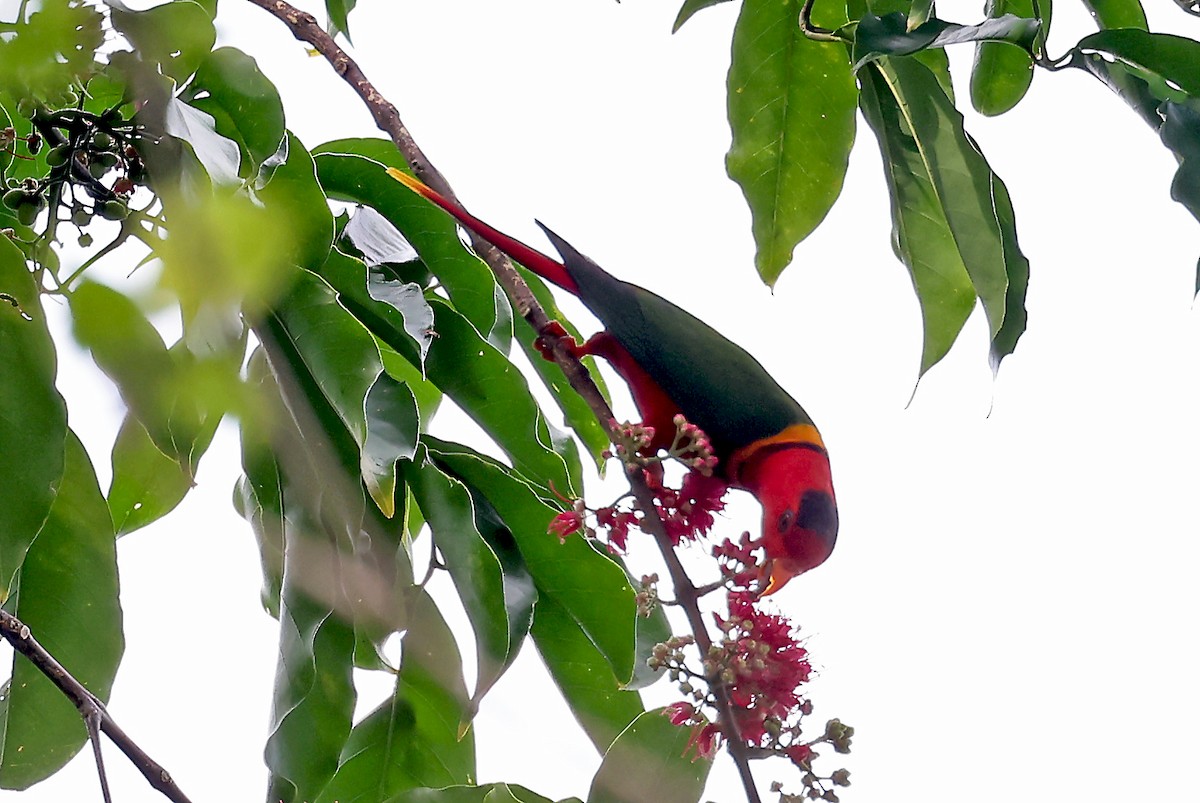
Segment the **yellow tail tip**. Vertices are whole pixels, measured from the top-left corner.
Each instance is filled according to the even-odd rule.
[[[429,189],[420,180],[413,176],[406,173],[395,167],[388,167],[386,171],[388,175],[412,190],[423,194],[423,190]]]

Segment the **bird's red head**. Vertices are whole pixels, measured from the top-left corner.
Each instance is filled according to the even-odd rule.
[[[835,545],[838,527],[838,516],[828,457],[815,428],[806,425],[791,428],[788,436],[760,444],[741,459],[737,468],[737,484],[747,489],[758,499],[763,509],[762,540],[766,557],[760,578],[768,583],[762,594],[772,594],[779,590],[793,577],[819,566],[830,556]]]

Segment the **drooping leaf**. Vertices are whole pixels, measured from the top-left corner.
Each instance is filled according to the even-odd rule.
[[[251,171],[256,170],[270,157],[277,153],[285,136],[284,106],[274,86],[259,69],[254,59],[236,48],[220,47],[205,56],[183,96],[189,105],[213,117],[217,133],[237,143],[248,160]]]
[[[1029,49],[1008,42],[984,41],[977,44],[970,85],[972,103],[979,112],[986,115],[997,115],[1009,111],[1024,97],[1032,81],[1033,61]],[[1040,0],[1035,4],[1034,0],[988,0],[985,11],[990,19],[1012,14],[1035,21],[1040,11],[1043,41],[1050,27],[1052,0]]]
[[[433,311],[426,299],[420,286],[413,282],[401,282],[393,278],[380,268],[371,268],[367,274],[367,293],[372,299],[386,304],[399,312],[403,320],[403,329],[418,347],[422,367],[433,337],[434,327]]]
[[[159,64],[163,74],[182,84],[194,73],[205,57],[212,49],[216,36],[212,15],[201,5],[191,0],[173,0],[143,11],[136,11],[126,6],[122,0],[106,0],[113,26],[128,38],[144,61]]]
[[[934,18],[909,31],[906,17],[896,12],[880,18],[870,13],[861,19],[855,34],[854,49],[854,68],[857,72],[865,65],[882,57],[909,55],[926,49],[941,48],[960,43],[986,41],[1005,42],[1029,50],[1039,29],[1039,21],[1007,14],[976,25],[961,25]]]
[[[324,0],[331,25],[331,33],[342,33],[350,42],[350,36],[348,26],[348,15],[355,7],[357,0]]]
[[[79,439],[72,433],[67,436],[64,474],[48,518],[30,547],[19,572],[19,591],[6,605],[70,673],[101,700],[106,702],[124,649],[113,527],[95,474]],[[0,695],[0,788],[24,789],[58,771],[85,744],[86,734],[79,711],[45,675],[22,656],[14,654],[13,672]]]
[[[218,132],[216,121],[211,114],[200,110],[176,98],[167,98],[164,109],[163,124],[166,133],[186,143],[211,180],[218,185],[230,186],[238,183],[241,164],[238,143]]]
[[[462,660],[452,634],[433,601],[422,591],[413,604],[413,617],[403,645],[403,660],[393,695],[355,726],[345,745],[337,773],[317,798],[315,803],[374,803],[414,788],[446,786],[471,782],[475,775],[474,738],[469,732],[460,738],[459,727],[467,716],[467,696],[462,674]]]
[[[407,386],[381,371],[369,389],[364,401],[366,412],[366,437],[362,446],[361,473],[368,491],[385,517],[391,518],[395,514],[396,464],[399,459],[412,460],[417,448],[419,418],[416,400]]]
[[[65,403],[55,387],[56,354],[38,298],[38,291],[21,251],[7,237],[0,237],[0,356],[0,410],[4,410],[4,423],[0,430],[0,599],[12,591],[12,582],[26,552],[49,513],[64,469],[64,453],[67,434]]]
[[[498,557],[476,527],[476,512],[468,489],[458,480],[444,473],[423,454],[419,452],[418,459],[404,464],[404,478],[432,529],[434,541],[453,580],[475,635],[478,656],[479,686],[486,690],[503,671],[514,648],[509,641],[509,609],[506,598],[505,578]]]
[[[270,732],[264,756],[271,775],[268,800],[295,803],[314,800],[336,772],[341,751],[350,732],[355,695],[352,677],[354,646],[354,628],[327,602],[318,602],[304,591],[330,570],[326,567],[305,565],[305,550],[297,549],[293,538],[313,537],[290,533],[280,612],[280,644]]]
[[[679,11],[672,27],[672,33],[676,33],[690,18],[698,12],[706,8],[728,1],[729,0],[685,0]]]
[[[1073,50],[1081,54],[1101,54],[1117,61],[1151,84],[1152,89],[1163,99],[1178,99],[1180,91],[1193,98],[1200,98],[1200,42],[1183,37],[1168,34],[1152,33],[1132,28],[1100,31],[1082,39]]]
[[[1147,20],[1140,0],[1083,0],[1085,6],[1097,24],[1101,29],[1128,28],[1135,28],[1143,30],[1148,30]]]
[[[511,531],[525,563],[537,584],[540,599],[553,596],[602,654],[619,683],[627,682],[633,674],[636,606],[633,590],[622,568],[581,538],[569,538],[562,544],[547,532],[548,523],[558,511],[536,486],[532,486],[518,473],[461,445],[426,437],[432,454],[472,487],[487,497]]]
[[[480,786],[452,786],[438,789],[424,788],[408,790],[387,799],[384,803],[554,803],[549,799],[537,794],[521,786],[503,783],[496,783]],[[576,798],[569,798],[558,803],[583,803]]]
[[[645,710],[637,691],[622,689],[608,662],[571,616],[550,594],[542,596],[536,608],[532,630],[534,641],[545,665],[576,719],[599,753],[603,754],[622,731]]]
[[[997,177],[963,128],[962,119],[927,68],[910,58],[880,59],[863,72],[863,112],[879,138],[892,199],[895,248],[911,272],[924,318],[925,343],[921,364],[922,374],[945,355],[973,307],[976,295],[982,302],[993,340],[1006,319],[1011,274],[1028,269],[1019,253],[1006,250],[1006,241],[1015,246],[1015,233],[1003,231],[1012,221],[996,214]],[[1015,343],[1016,333],[1010,330],[1006,336]]]
[[[700,800],[712,761],[686,755],[690,729],[672,725],[661,709],[644,712],[620,735],[607,751],[601,766],[594,778],[587,803],[639,803],[650,800],[660,803],[696,803]]]
[[[728,175],[740,185],[752,212],[757,271],[764,282],[772,287],[792,258],[795,246],[818,226],[840,193],[854,137],[856,90],[845,47],[841,43],[811,41],[797,27],[801,0],[745,0],[734,31],[732,61],[727,81],[728,115],[734,137],[726,161]],[[846,21],[843,14],[822,23],[838,25]]]

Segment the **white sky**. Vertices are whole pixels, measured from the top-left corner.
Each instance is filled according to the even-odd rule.
[[[540,248],[536,215],[614,273],[661,293],[714,324],[754,353],[815,417],[831,450],[842,519],[839,546],[830,562],[773,598],[802,627],[821,676],[810,685],[818,722],[835,715],[856,727],[847,801],[1178,800],[1195,794],[1200,713],[1196,638],[1200,437],[1193,422],[1200,393],[1200,327],[1192,299],[1200,226],[1167,196],[1175,162],[1150,130],[1108,90],[1081,72],[1038,73],[1028,98],[1008,116],[986,121],[967,110],[968,127],[1013,194],[1022,247],[1032,264],[1029,331],[993,382],[982,315],[974,316],[957,347],[912,393],[920,352],[919,312],[906,273],[890,252],[888,203],[874,138],[862,122],[845,191],[824,225],[803,245],[772,296],[753,276],[749,217],[738,188],[725,177],[724,80],[736,3],[710,9],[669,37],[677,2],[513,0],[363,0],[351,19],[357,58],[473,212]],[[226,425],[202,466],[198,488],[175,514],[119,543],[128,646],[110,711],[196,801],[260,800],[276,626],[258,606],[259,573],[252,536],[228,502],[238,469],[235,431]],[[476,725],[481,781],[512,780],[550,797],[585,796],[598,758],[542,683],[531,648],[487,699]],[[220,38],[253,54],[283,92],[290,125],[309,147],[342,135],[377,135],[357,99],[265,13],[237,0],[222,0]],[[104,483],[121,404],[84,357],[63,353],[59,381]],[[0,801],[99,800],[94,770],[87,754],[24,796],[0,791]],[[117,800],[128,803],[161,799],[106,745]],[[1091,29],[1081,6],[1059,3],[1050,48],[1057,54]],[[1150,27],[1200,37],[1200,21],[1153,0]],[[724,761],[707,790],[713,801],[741,799]],[[979,3],[940,3],[940,17],[978,21]],[[763,789],[772,778],[796,781],[782,761],[755,764]],[[730,535],[756,525],[756,511],[745,503],[725,526]],[[963,99],[971,48],[952,50]]]

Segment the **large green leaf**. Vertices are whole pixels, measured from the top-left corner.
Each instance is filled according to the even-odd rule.
[[[477,686],[485,692],[505,669],[520,643],[510,644],[509,603],[504,575],[499,558],[476,527],[476,513],[470,493],[464,484],[441,470],[421,452],[418,459],[404,464],[405,481],[431,528],[434,540],[453,581],[475,634],[479,677]]]
[[[426,363],[428,377],[482,427],[507,454],[521,473],[546,489],[552,486],[564,494],[573,494],[581,485],[579,456],[574,441],[549,426],[520,371],[499,351],[481,337],[474,327],[453,307],[437,297],[431,297],[437,335],[433,340]]]
[[[1028,41],[984,41],[977,45],[970,86],[972,103],[979,112],[986,115],[998,115],[1010,110],[1024,97],[1032,81],[1033,70],[1032,49],[1034,42],[1032,38]],[[992,18],[1015,14],[1019,18],[1026,18],[1035,25],[1036,12],[1040,12],[1043,42],[1049,28],[1052,5],[1050,0],[1040,0],[1035,4],[1035,0],[987,0],[986,13]]]
[[[412,621],[403,643],[403,661],[392,696],[355,726],[346,743],[336,775],[316,799],[316,803],[376,803],[408,789],[470,783],[475,777],[475,755],[473,737],[469,732],[460,738],[459,727],[467,718],[467,696],[462,674],[462,661],[454,637],[432,600],[423,591],[414,601]]]
[[[257,191],[257,196],[272,211],[278,210],[287,223],[292,239],[287,254],[294,264],[315,271],[329,256],[336,228],[322,186],[318,181],[313,158],[296,137],[289,132],[286,139],[287,153],[286,161],[275,169],[266,185]]]
[[[385,167],[407,168],[404,158],[390,141],[375,139],[344,139],[323,144],[314,150],[318,173],[322,185],[331,197],[369,205],[389,220],[405,237],[445,288],[455,306],[484,336],[505,348],[512,331],[504,333],[505,321],[511,321],[511,314],[489,268],[462,247],[457,235],[457,226],[450,217],[386,175]]]
[[[548,523],[559,510],[516,472],[463,446],[427,438],[426,442],[437,459],[490,501],[511,531],[523,558],[538,587],[540,600],[552,595],[603,656],[619,683],[627,682],[632,676],[636,640],[634,620],[636,615],[634,593],[622,568],[582,538],[569,538],[562,544],[547,532]]]
[[[1200,42],[1183,37],[1166,34],[1150,33],[1132,28],[1100,31],[1082,39],[1073,51],[1085,55],[1100,54],[1118,62],[1152,84],[1152,88],[1161,97],[1178,99],[1180,92],[1194,98],[1200,98]],[[1094,62],[1093,58],[1088,60],[1089,65]],[[1161,82],[1170,82],[1165,87]]]
[[[1018,250],[1010,216],[997,214],[998,179],[963,127],[962,118],[927,67],[909,58],[889,58],[874,62],[863,73],[863,112],[879,139],[892,198],[894,241],[898,255],[910,270],[922,309],[925,337],[921,366],[922,374],[945,355],[974,306],[976,295],[982,302],[993,341],[1001,331],[1009,302],[1010,274],[1028,269]],[[1014,344],[1019,332],[1007,331],[1006,338]]]
[[[1140,0],[1082,0],[1099,27],[1103,29],[1126,28],[1148,29],[1147,20]]]
[[[657,803],[696,803],[700,800],[712,761],[686,755],[691,729],[672,725],[659,709],[643,713],[621,734],[608,750],[591,786],[587,803],[641,803],[648,800]]]
[[[83,446],[72,432],[66,440],[66,469],[48,518],[25,557],[19,573],[19,590],[6,606],[29,627],[41,644],[78,680],[102,701],[107,700],[124,648],[113,528],[108,510]],[[25,658],[14,654],[13,675],[0,694],[0,787],[22,790],[59,770],[85,743],[86,733],[78,710],[46,676]]]
[[[107,0],[113,27],[127,37],[145,62],[158,62],[163,73],[181,84],[194,73],[215,42],[216,35],[211,14],[202,6],[192,0],[174,0],[143,11],[131,10],[122,0]]]
[[[280,643],[270,732],[264,756],[271,775],[268,800],[286,803],[300,803],[314,800],[336,771],[341,752],[350,733],[355,694],[352,678],[355,635],[352,626],[337,614],[330,602],[318,602],[305,592],[315,583],[331,582],[333,574],[329,566],[315,566],[300,556],[309,556],[292,539],[313,536],[289,534],[280,616]],[[329,593],[335,596],[340,592],[332,588]]]
[[[578,623],[550,594],[540,597],[535,613],[532,630],[534,641],[546,667],[580,725],[599,753],[603,754],[622,731],[645,710],[639,694],[635,691],[622,689],[609,664],[593,643],[581,629]]]
[[[247,159],[251,174],[268,159],[278,152],[285,136],[284,109],[276,88],[259,69],[254,59],[236,48],[221,47],[206,55],[182,97],[192,106],[211,115],[214,119],[217,132],[238,144]]]
[[[5,422],[0,428],[0,598],[6,597],[26,552],[49,513],[64,469],[64,452],[67,433],[65,404],[55,387],[56,360],[55,351],[38,298],[38,290],[21,252],[7,237],[0,237],[0,356],[0,414]]]
[[[732,60],[727,81],[728,113],[734,137],[725,163],[729,174],[741,187],[752,212],[757,269],[764,282],[772,286],[792,259],[794,247],[820,224],[840,193],[854,136],[856,89],[845,47],[841,43],[811,41],[797,27],[801,0],[745,0],[733,36]],[[835,26],[845,22],[844,14],[830,20]]]

